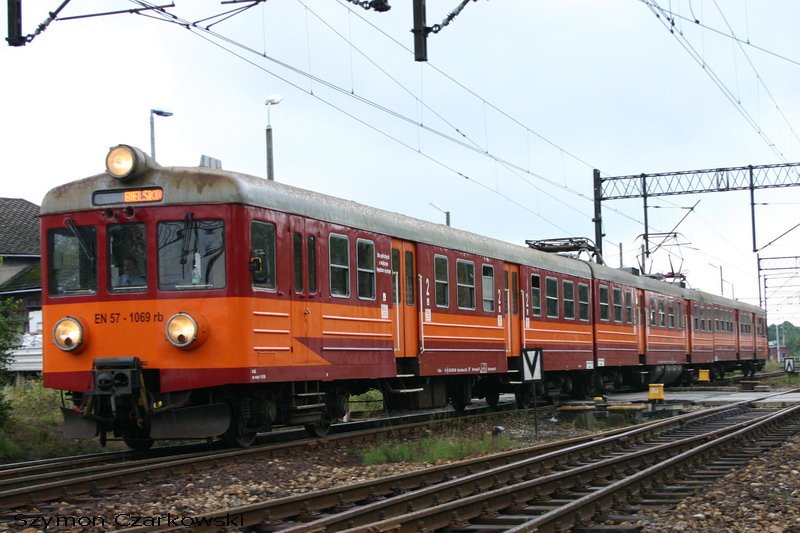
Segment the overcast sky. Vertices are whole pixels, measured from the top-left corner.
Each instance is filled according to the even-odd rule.
[[[342,0],[268,0],[209,29],[190,29],[155,18],[128,14],[55,22],[23,48],[0,47],[3,111],[0,132],[3,166],[0,196],[25,198],[38,204],[51,186],[101,172],[107,147],[124,142],[149,151],[149,109],[164,108],[175,116],[155,119],[157,158],[162,165],[194,166],[203,153],[220,159],[224,168],[265,177],[266,96],[280,92],[284,101],[271,108],[276,180],[440,223],[445,217],[429,203],[451,212],[453,226],[519,244],[529,239],[593,235],[592,168],[598,168],[607,176],[800,161],[800,40],[797,29],[800,5],[796,0],[481,0],[470,2],[450,24],[428,38],[428,63],[414,62],[411,0],[388,0],[393,9],[381,14]],[[668,232],[684,217],[677,241],[669,239],[646,267],[653,272],[684,271],[691,287],[720,294],[720,265],[725,295],[758,304],[756,258],[752,251],[748,192],[651,199],[650,231]],[[641,200],[604,203],[607,263],[618,267],[620,242],[625,266],[635,266],[644,226]],[[798,224],[799,189],[757,191],[756,225],[759,248]],[[800,282],[770,278],[769,319],[800,321]],[[169,11],[180,21],[194,22],[236,7],[215,1],[177,0]],[[135,8],[135,2],[73,0],[60,15],[64,17]],[[62,0],[23,0],[23,31],[30,34]],[[798,256],[799,229],[761,251],[762,257]],[[427,0],[427,25],[440,24],[461,0]],[[2,2],[2,29],[6,29],[6,2]],[[675,14],[674,26],[665,20],[670,10]]]

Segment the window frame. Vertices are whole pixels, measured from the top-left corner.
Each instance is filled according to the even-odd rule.
[[[624,302],[625,316],[624,316],[626,324],[634,324],[633,303],[633,291],[630,289],[626,289],[624,292]]]
[[[617,287],[612,287],[612,296],[613,314],[614,322],[623,323],[623,292],[621,288]]]
[[[456,260],[456,266],[457,308],[464,310],[476,310],[476,294],[475,271],[475,265],[474,261],[458,258]],[[459,266],[471,267],[472,284],[466,283],[461,283]],[[462,306],[461,298],[462,288],[466,289],[466,293],[471,301],[471,306]],[[469,267],[467,270],[467,282],[469,279]]]
[[[558,277],[545,276],[545,285],[546,308],[545,310],[547,318],[559,318],[560,305]],[[550,307],[551,300],[554,304],[555,314],[551,314]],[[555,290],[555,294],[551,295],[550,291],[551,283],[552,280],[552,286]]]
[[[328,242],[329,286],[330,294],[332,298],[340,298],[345,299],[351,297],[351,285],[350,274],[351,262],[349,245],[350,241],[349,236],[342,234],[331,232],[328,236]],[[346,256],[347,260],[346,264],[338,264],[333,263],[333,248],[332,244],[334,240],[343,241],[345,245]],[[334,278],[333,274],[334,268],[345,271],[346,292],[342,293],[338,292],[334,294]]]
[[[574,281],[564,279],[562,282],[563,315],[563,318],[567,320],[575,320],[575,286]],[[570,287],[571,298],[567,297],[568,292],[566,287]],[[570,312],[568,313],[568,307]]]
[[[578,298],[579,320],[587,322],[590,321],[591,316],[590,311],[591,300],[590,295],[591,294],[590,287],[588,283],[584,283],[578,282]],[[586,290],[584,291],[586,298],[585,302],[582,298],[582,289]],[[585,312],[585,318],[584,315],[584,310]]]
[[[599,316],[600,320],[606,322],[610,321],[611,317],[610,306],[609,289],[609,285],[599,285],[598,289],[599,297]]]
[[[377,267],[376,260],[376,248],[373,240],[361,238],[356,238],[356,257],[357,295],[359,300],[370,301],[375,301],[377,297],[377,280],[376,271]],[[360,249],[364,245],[371,247],[371,269],[367,267],[362,267]],[[371,289],[371,295],[363,296],[362,293],[362,283],[361,285],[362,274],[370,277],[371,281],[370,287]]]
[[[434,273],[434,299],[436,307],[443,308],[449,308],[449,257],[441,254],[435,254],[434,257],[433,267]],[[444,259],[444,267],[445,279],[441,281],[438,277],[437,266],[437,261],[439,261]],[[440,285],[443,286],[443,291],[444,303],[440,303],[439,298],[440,291],[438,290]]]
[[[494,265],[484,263],[482,266],[482,284],[481,288],[482,292],[482,308],[484,312],[493,313],[496,311],[494,267]],[[487,310],[487,302],[491,304]],[[487,276],[487,268],[489,272]],[[488,283],[486,279],[490,280]]]
[[[541,275],[535,273],[531,275],[531,304],[532,316],[537,317],[542,317],[542,298]],[[536,283],[534,283],[534,279],[536,279]],[[538,306],[536,305],[538,301]]]
[[[256,272],[251,271],[250,281],[252,290],[277,292],[278,283],[278,271],[276,262],[277,242],[277,230],[276,225],[272,222],[253,219],[250,225],[250,252],[251,258],[255,258],[254,254],[255,250],[261,250],[254,247],[254,233],[257,228],[272,227],[271,242],[271,250],[264,250],[265,256],[265,263],[272,268],[272,285],[269,284],[269,268],[264,268],[267,279],[263,282],[256,282],[254,279]]]

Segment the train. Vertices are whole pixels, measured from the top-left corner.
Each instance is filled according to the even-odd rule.
[[[464,408],[476,398],[496,406],[501,394],[513,393],[520,407],[529,406],[535,394],[555,398],[689,380],[704,368],[715,378],[736,369],[751,374],[762,368],[767,357],[766,314],[761,308],[624,270],[506,242],[249,175],[206,167],[162,167],[136,146],[116,145],[107,154],[103,173],[56,187],[45,195],[40,214],[43,267],[43,328],[52,334],[43,347],[43,385],[62,391],[65,438],[120,438],[133,449],[148,449],[155,439],[224,439],[232,445],[249,446],[259,432],[286,425],[304,426],[312,435],[324,436],[332,423],[348,416],[350,396],[380,389],[387,409]]]

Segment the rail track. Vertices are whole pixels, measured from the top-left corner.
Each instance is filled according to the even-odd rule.
[[[258,445],[243,449],[225,449],[215,443],[156,448],[147,453],[135,452],[112,452],[56,459],[7,464],[0,467],[0,509],[13,509],[37,502],[68,498],[130,483],[155,479],[262,458],[270,459],[290,455],[300,450],[337,446],[342,442],[354,443],[373,442],[397,435],[412,434],[438,423],[445,423],[453,420],[496,416],[511,408],[511,404],[502,404],[495,409],[475,408],[461,414],[450,411],[363,420],[335,426],[330,436],[318,439],[309,439],[303,430],[293,430],[266,434],[260,437]]]
[[[708,483],[800,430],[800,405],[782,410],[755,409],[742,402],[627,428],[610,434],[523,449],[342,487],[194,516],[194,530],[203,530],[204,520],[213,525],[213,519],[236,515],[244,527],[255,527],[260,531],[524,531],[561,531],[593,520],[631,522],[638,508],[675,503],[698,487]],[[147,531],[143,528],[130,528],[129,532]]]

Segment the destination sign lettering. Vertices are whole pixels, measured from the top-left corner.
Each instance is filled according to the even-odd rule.
[[[98,191],[93,194],[93,205],[97,206],[123,204],[136,203],[159,202],[163,200],[164,191],[160,188],[148,188],[146,189],[111,190],[107,191]]]

